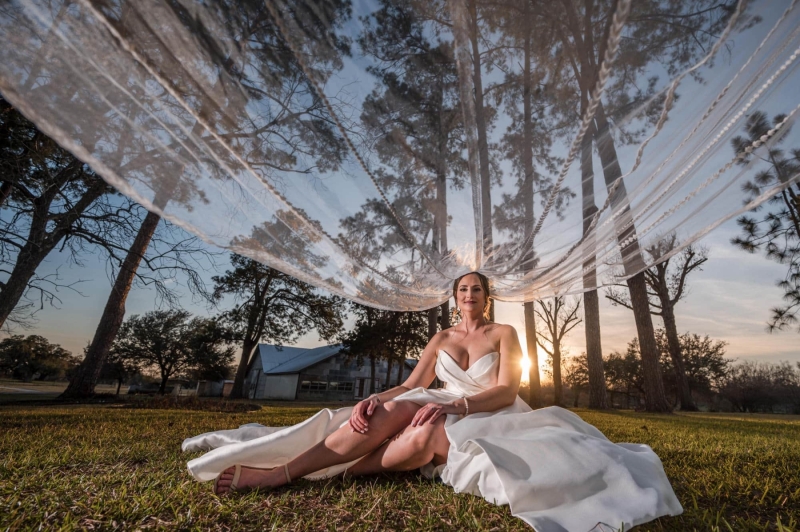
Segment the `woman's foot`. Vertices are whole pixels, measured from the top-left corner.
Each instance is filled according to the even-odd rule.
[[[267,488],[272,489],[287,484],[291,480],[286,466],[281,466],[271,469],[252,468],[243,466],[233,466],[223,471],[219,477],[215,484],[215,493],[218,495],[223,495],[231,491],[245,491],[258,488]],[[234,487],[233,483],[237,467],[240,469],[239,475]]]

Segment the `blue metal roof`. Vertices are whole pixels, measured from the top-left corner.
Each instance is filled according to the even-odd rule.
[[[277,374],[298,373],[304,369],[338,354],[342,348],[342,344],[337,344],[309,349],[292,347],[281,347],[270,344],[259,344],[259,354],[261,358],[262,370],[265,374]],[[405,363],[413,369],[417,363],[418,359],[405,359]],[[380,362],[385,364],[385,360]]]
[[[342,348],[342,344],[337,344],[309,349],[290,347],[280,347],[268,344],[259,344],[259,353],[262,363],[262,371],[266,374],[276,374],[297,373],[312,365],[338,354]]]

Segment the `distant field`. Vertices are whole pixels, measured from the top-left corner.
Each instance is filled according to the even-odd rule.
[[[25,382],[9,379],[0,379],[0,397],[5,396],[17,396],[21,395],[42,396],[56,396],[64,391],[69,383],[65,382],[53,382],[39,381]],[[116,393],[117,388],[116,385],[99,384],[96,387],[96,393]],[[127,392],[127,386],[123,385],[119,391],[123,394]]]
[[[307,406],[265,406],[259,411],[237,414],[196,411],[131,409],[116,405],[35,406],[29,403],[0,407],[0,530],[57,529],[325,530],[532,530],[507,511],[473,496],[456,494],[447,486],[410,473],[358,480],[301,481],[270,493],[253,492],[220,500],[211,494],[210,483],[195,483],[186,472],[185,462],[198,453],[181,454],[179,445],[185,437],[211,430],[235,427],[248,421],[283,426],[301,421],[317,410]],[[685,509],[683,516],[661,519],[635,529],[643,531],[736,531],[797,530],[800,522],[800,417],[699,414],[656,415],[628,412],[600,413],[578,409],[577,413],[604,432],[612,441],[648,443],[658,453]]]

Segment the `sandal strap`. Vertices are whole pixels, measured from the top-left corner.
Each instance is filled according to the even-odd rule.
[[[230,491],[238,491],[238,484],[241,474],[242,470],[242,466],[240,464],[236,464],[235,467],[234,475],[231,482],[230,487]]]

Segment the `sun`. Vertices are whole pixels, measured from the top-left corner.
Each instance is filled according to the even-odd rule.
[[[529,371],[531,364],[530,360],[526,354],[521,360],[522,374],[521,382],[525,383],[529,381]]]

